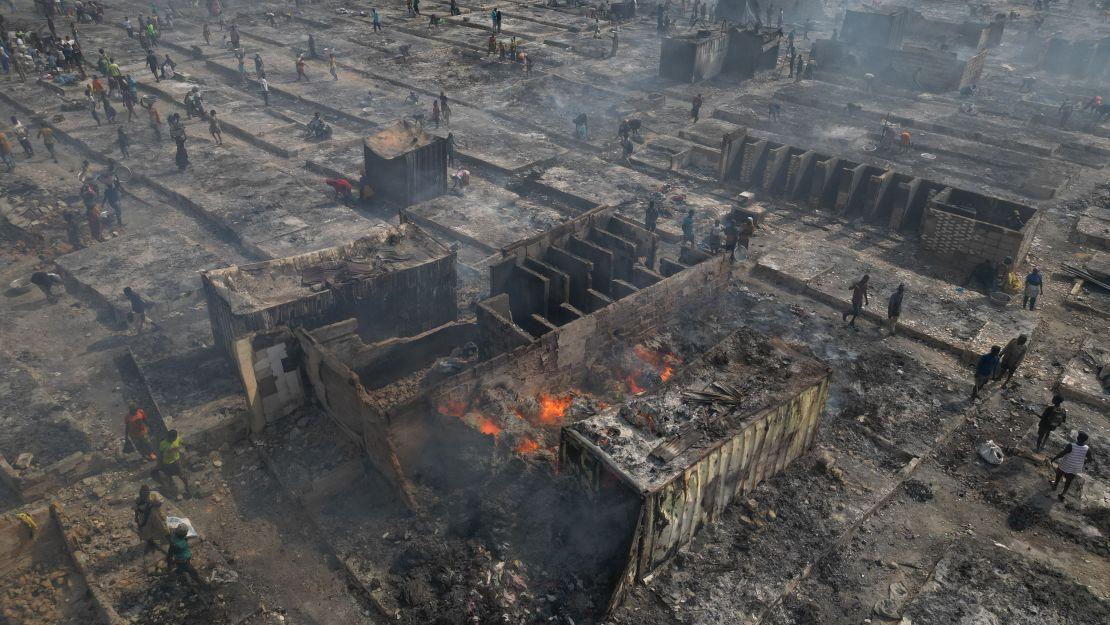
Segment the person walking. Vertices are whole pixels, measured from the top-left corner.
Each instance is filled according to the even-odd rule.
[[[177,430],[171,430],[166,433],[165,438],[160,442],[158,452],[157,465],[153,471],[153,475],[160,479],[165,478],[171,486],[175,475],[183,482],[185,496],[192,496],[187,476],[182,467],[183,443]]]
[[[645,223],[646,229],[650,232],[655,232],[657,227],[657,221],[659,216],[659,212],[654,198],[649,198],[647,206],[645,210]]]
[[[131,316],[136,326],[136,334],[141,332],[147,319],[147,311],[151,307],[151,303],[146,300],[130,286],[123,288],[123,293],[125,297],[129,302],[131,310]],[[151,320],[152,327],[158,329],[159,325]]]
[[[1038,268],[1034,267],[1030,273],[1025,277],[1023,296],[1023,309],[1027,308],[1034,311],[1036,302],[1041,292],[1043,284],[1043,277]]]
[[[162,545],[169,543],[170,533],[166,521],[166,515],[162,507],[164,500],[160,493],[151,490],[148,485],[144,484],[140,486],[139,493],[133,506],[133,515],[137,534],[143,544],[144,569],[147,554],[153,551],[166,552]]]
[[[217,118],[217,113],[215,109],[211,109],[209,115],[209,131],[217,146],[222,146],[222,132],[219,120]]]
[[[155,103],[151,102],[148,111],[149,124],[155,137],[156,142],[160,143],[162,139],[161,128],[161,119],[160,114],[156,107]]]
[[[189,157],[185,145],[187,138],[184,134],[179,134],[174,136],[171,127],[171,135],[175,142],[176,147],[175,154],[175,163],[181,173],[189,166]]]
[[[694,123],[699,122],[700,110],[704,101],[701,93],[699,93],[692,99],[691,111],[690,115]]]
[[[255,70],[256,75],[259,79],[264,77],[264,63],[260,53],[256,53],[253,59]]]
[[[1067,416],[1067,411],[1062,405],[1065,399],[1058,394],[1053,396],[1051,404],[1044,409],[1039,417],[1037,438],[1035,451],[1040,452],[1042,451],[1052,432],[1056,430],[1066,422]]]
[[[23,149],[27,158],[29,159],[34,156],[34,151],[29,136],[29,132],[24,124],[18,120],[16,116],[11,116],[12,132]]]
[[[188,526],[183,523],[175,528],[169,538],[169,546],[167,554],[167,562],[179,580],[186,576],[191,583],[198,587],[202,585],[201,579],[192,562],[192,551],[188,541]]]
[[[129,138],[125,132],[123,126],[117,127],[117,143],[123,158],[129,158],[129,149],[130,142]]]
[[[869,304],[868,285],[869,287],[869,275],[864,275],[860,280],[852,284],[848,289],[852,291],[851,304],[850,308],[842,314],[842,320],[847,321],[849,326],[854,326],[856,319],[861,312],[863,307]],[[850,315],[851,321],[847,320]]]
[[[1055,493],[1061,479],[1064,478],[1064,487],[1058,497],[1058,501],[1063,501],[1076,475],[1082,471],[1086,462],[1090,456],[1090,449],[1088,443],[1089,436],[1085,431],[1078,431],[1075,443],[1070,443],[1051,459],[1058,462],[1055,470],[1056,476],[1052,486]]]
[[[336,58],[333,52],[329,52],[329,72],[333,79],[333,81],[338,81],[337,64]]]
[[[887,322],[887,330],[889,335],[895,335],[897,328],[897,323],[900,316],[904,299],[905,287],[904,283],[899,285],[895,291],[891,295],[888,301]]]
[[[297,76],[296,79],[298,82],[303,78],[307,83],[309,80],[305,72],[306,62],[302,53],[298,57],[295,63],[296,72]]]
[[[44,146],[49,154],[54,163],[58,163],[55,150],[56,141],[54,137],[54,130],[44,123],[40,126],[37,137],[42,139]]]
[[[1001,346],[995,345],[991,347],[990,353],[981,355],[977,362],[975,372],[975,380],[971,399],[976,399],[980,390],[996,375],[1000,362],[1000,358]]]
[[[157,55],[155,54],[153,50],[148,50],[146,58],[146,62],[157,83],[160,82],[161,78],[159,72],[159,63]]]
[[[104,202],[111,207],[116,217],[117,223],[121,228],[123,226],[121,201],[122,197],[122,191],[121,182],[117,179],[115,179],[107,185],[104,192]]]
[[[1000,379],[1004,373],[1006,377],[1001,386],[1005,387],[1011,380],[1016,370],[1022,362],[1027,352],[1028,344],[1028,336],[1024,334],[1020,335],[1010,340],[1002,350],[1000,356],[1000,364],[998,372],[995,379]]]
[[[154,461],[157,457],[150,441],[146,412],[134,401],[130,401],[128,405],[128,412],[125,418],[125,439],[143,459]]]
[[[270,105],[269,92],[268,82],[264,75],[259,80],[259,84],[261,93],[264,100],[264,105],[268,107]]]
[[[376,9],[377,8],[372,8],[371,13],[373,32],[380,32],[382,28],[381,26],[380,17]]]

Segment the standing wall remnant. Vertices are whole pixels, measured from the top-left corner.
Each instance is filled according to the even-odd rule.
[[[414,225],[406,223],[345,245],[286,258],[202,272],[202,278],[214,339],[233,363],[237,361],[234,345],[237,340],[254,333],[284,326],[299,326],[310,329],[354,317],[358,319],[360,330],[367,339],[412,335],[453,320],[457,317],[455,253],[436,241]]]
[[[741,336],[746,330],[729,337],[695,363],[684,369],[661,392],[639,397],[625,406],[616,406],[561,430],[560,470],[575,475],[600,507],[616,497],[614,489],[641,501],[634,518],[627,519],[627,557],[608,604],[608,612],[616,608],[635,582],[649,577],[693,539],[703,527],[714,522],[732,502],[784,468],[812,447],[828,394],[831,369],[775,339],[768,341]],[[729,408],[728,393],[735,391],[738,402]],[[725,397],[725,402],[705,398]]]

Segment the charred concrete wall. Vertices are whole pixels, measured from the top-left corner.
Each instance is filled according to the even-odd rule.
[[[409,507],[415,510],[415,500],[399,463],[393,443],[389,417],[377,404],[364,388],[358,375],[321,345],[319,341],[309,333],[299,329],[294,331],[298,343],[304,354],[303,366],[314,397],[337,427],[362,448],[372,465],[394,488]]]
[[[1054,73],[1069,74],[1075,76],[1106,80],[1110,79],[1110,38],[1073,40],[1062,37],[1041,38],[1031,34],[1026,42],[1023,52],[1025,58]]]
[[[756,72],[774,69],[778,59],[782,33],[781,29],[760,28],[754,29],[735,28],[730,31],[728,51],[723,73],[736,78],[745,79],[753,77]]]
[[[386,158],[376,153],[368,147],[364,147],[364,169],[370,184],[376,195],[401,206],[407,206],[440,196],[447,191],[447,145],[445,139],[437,137],[427,144],[413,149],[393,158]]]
[[[828,71],[861,77],[866,73],[872,73],[882,82],[907,89],[922,89],[935,92],[951,91],[979,80],[986,57],[984,51],[966,60],[962,60],[954,54],[920,48],[892,49],[874,45],[850,44],[843,41],[819,40],[813,44],[813,55],[821,71]]]
[[[526,337],[542,336],[568,323],[586,316],[624,297],[663,279],[663,275],[654,270],[657,236],[620,216],[610,207],[599,207],[544,233],[504,248],[501,260],[490,265],[490,292],[492,300],[479,305],[480,335],[491,341],[480,345],[481,352],[488,357],[515,346]]]
[[[348,251],[344,248],[333,248],[293,257],[202,273],[202,278],[214,339],[234,362],[237,358],[233,346],[236,340],[254,333],[285,326],[298,326],[310,329],[355,317],[365,338],[370,339],[412,335],[454,320],[457,315],[455,253],[444,249],[441,255],[413,266],[335,285],[295,300],[243,313],[234,312],[227,296],[212,278],[237,271],[278,272],[300,269],[343,258]]]
[[[780,41],[782,37],[781,29],[752,27],[754,28],[733,28],[723,31],[702,30],[692,35],[671,36],[664,39],[660,53],[660,77],[686,82],[694,82],[710,79],[722,74],[741,79],[751,78],[757,71],[773,69],[777,61]]]
[[[967,240],[983,234],[994,245],[997,232],[1008,229],[1015,232],[1020,245],[1011,245],[1013,238],[1007,235],[997,242],[1017,260],[1023,257],[1039,221],[1035,208],[969,191],[952,188],[940,182],[921,178],[880,167],[748,135],[742,130],[723,136],[718,171],[722,182],[761,190],[770,195],[851,217],[857,217],[892,230],[910,233],[921,232],[924,238],[932,237],[946,249],[967,248]],[[930,222],[927,218],[933,208],[963,216],[964,221],[952,220],[940,215]],[[989,246],[972,251],[987,258]],[[952,202],[963,208],[946,207]]]
[[[727,282],[729,274],[727,258],[721,255],[684,270],[674,277],[654,284],[580,319],[571,322],[510,352],[503,353],[463,371],[432,388],[419,402],[419,406],[405,407],[401,411],[413,409],[423,412],[423,405],[467,404],[473,393],[486,386],[508,385],[521,395],[535,395],[555,389],[581,387],[593,364],[607,361],[611,355],[627,348],[675,315],[675,311],[689,303],[708,299]]]
[[[720,74],[729,48],[728,34],[703,30],[691,35],[686,35],[666,37],[663,41],[660,54],[660,77],[686,82],[695,82],[712,78]]]
[[[901,48],[908,18],[907,9],[900,8],[881,11],[853,10],[846,11],[838,40],[848,44],[869,47],[875,47],[895,49]]]
[[[638,519],[628,525],[630,531],[628,557],[609,603],[610,610],[617,606],[634,583],[652,574],[668,561],[685,545],[689,544],[703,527],[714,522],[732,502],[784,468],[812,447],[828,394],[831,370],[815,366],[819,373],[757,413],[734,417],[739,424],[725,436],[699,449],[680,470],[667,473],[668,478],[659,483],[647,482],[630,474],[609,455],[572,426],[563,428],[560,444],[560,468],[577,476],[585,489],[598,501],[607,485],[618,484],[641,501]],[[670,462],[685,462],[688,456],[682,455]],[[795,358],[806,358],[785,347]]]

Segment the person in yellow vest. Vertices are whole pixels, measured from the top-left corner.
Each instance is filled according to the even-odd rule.
[[[166,478],[172,484],[174,475],[179,477],[184,485],[184,495],[191,496],[189,484],[183,466],[182,460],[184,449],[183,443],[177,430],[170,430],[159,444],[158,463],[152,474],[159,479]]]

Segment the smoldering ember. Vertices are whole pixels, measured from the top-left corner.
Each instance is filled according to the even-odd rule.
[[[1110,1],[1091,0],[1,0],[0,49],[0,624],[9,625],[862,625],[1081,625],[1110,622],[1110,100]]]

